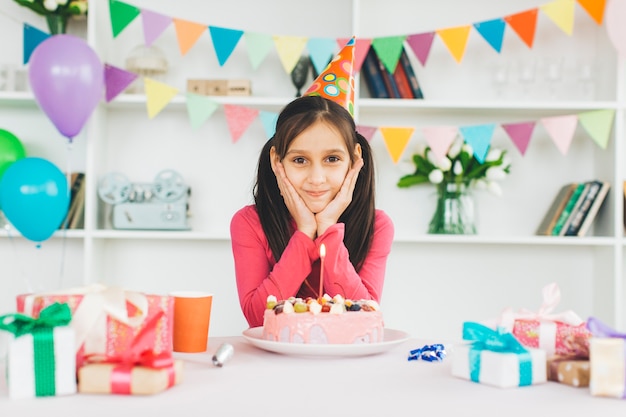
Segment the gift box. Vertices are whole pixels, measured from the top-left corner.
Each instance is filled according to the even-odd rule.
[[[559,313],[552,313],[560,301],[560,290],[556,284],[552,283],[543,288],[543,304],[536,313],[525,309],[515,312],[510,308],[505,310],[502,314],[498,325],[511,332],[523,346],[545,350],[548,357],[557,356],[571,356],[579,358],[589,358],[589,341],[591,334],[587,328],[585,322],[576,314],[570,310]]]
[[[456,346],[452,359],[451,371],[453,376],[496,387],[505,388],[532,385],[546,382],[547,373],[546,368],[546,355],[544,350],[523,347],[511,333],[506,332],[502,329],[495,330],[476,323],[464,323],[463,338],[473,343]]]
[[[591,368],[590,379],[590,391],[591,395],[596,396],[620,398],[626,398],[626,334],[622,334],[615,331],[598,320],[592,317],[588,320],[587,325],[593,335],[590,341],[590,364]]]
[[[108,363],[90,364],[81,367],[78,372],[78,391],[81,393],[147,395],[159,393],[181,382],[183,373],[183,361],[176,360],[164,367],[156,368],[145,366],[132,366]]]
[[[562,383],[576,387],[588,387],[590,379],[590,364],[589,360],[563,357],[553,357],[548,359],[547,368],[548,371],[547,380]]]
[[[75,334],[73,329],[68,325],[71,319],[71,315],[69,307],[63,304],[54,304],[41,311],[40,317],[36,319],[20,314],[11,314],[0,317],[0,329],[7,331],[11,334],[7,351],[6,375],[9,398],[25,398],[74,394],[76,390]]]
[[[87,356],[117,356],[127,351],[134,338],[143,328],[148,318],[159,312],[163,312],[146,347],[158,354],[172,351],[173,297],[141,293],[97,285],[87,287],[70,289],[52,293],[18,295],[17,306],[19,312],[35,317],[46,307],[56,302],[68,304],[72,312],[72,319],[70,326],[75,329],[76,341],[77,366],[83,365]]]

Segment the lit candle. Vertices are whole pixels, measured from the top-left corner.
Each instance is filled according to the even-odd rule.
[[[322,243],[320,246],[319,250],[320,258],[320,271],[319,292],[319,298],[322,298],[324,294],[323,292],[323,288],[324,266],[324,260],[326,253],[325,245]]]

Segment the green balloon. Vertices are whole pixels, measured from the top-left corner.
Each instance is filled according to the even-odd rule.
[[[0,180],[8,167],[16,161],[25,157],[26,153],[24,148],[20,140],[15,135],[8,131],[0,128]]]

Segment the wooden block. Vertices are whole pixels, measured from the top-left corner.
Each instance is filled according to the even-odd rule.
[[[191,79],[187,80],[187,92],[203,95],[208,95],[207,90],[207,80],[197,79]]]
[[[232,80],[206,80],[206,87],[207,95],[228,96],[247,96],[251,95],[251,88],[249,80]]]

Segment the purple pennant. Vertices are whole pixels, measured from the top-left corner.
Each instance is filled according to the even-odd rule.
[[[371,142],[372,137],[373,137],[377,130],[377,127],[371,126],[358,125],[356,128],[357,132],[361,134],[368,142]]]
[[[502,127],[520,152],[524,156],[531,138],[535,126],[535,122],[521,122],[523,123],[502,124]]]
[[[126,89],[138,76],[133,73],[117,67],[105,63],[105,77],[106,101],[109,102]]]
[[[172,21],[171,17],[148,10],[141,9],[141,13],[143,25],[144,41],[146,46],[150,46],[163,32],[169,25]]]
[[[407,41],[411,48],[422,65],[425,67],[435,34],[435,32],[427,32],[429,33],[413,34],[408,36]]]

